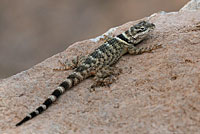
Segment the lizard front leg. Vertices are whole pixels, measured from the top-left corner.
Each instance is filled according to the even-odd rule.
[[[135,46],[129,46],[128,49],[128,53],[132,55],[136,55],[141,54],[147,52],[152,52],[152,50],[154,50],[158,48],[161,48],[163,46],[159,45],[151,45],[149,46],[136,48]]]

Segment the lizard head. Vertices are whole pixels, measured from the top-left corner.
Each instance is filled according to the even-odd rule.
[[[147,21],[142,21],[137,24],[131,27],[130,28],[127,32],[126,34],[129,38],[130,42],[134,44],[138,44],[139,43],[147,37],[151,31],[154,31],[152,30],[156,27],[155,26],[153,23],[145,22]]]

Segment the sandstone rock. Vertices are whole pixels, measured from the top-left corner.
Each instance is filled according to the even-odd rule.
[[[189,10],[194,10],[195,11],[200,9],[200,0],[192,0],[188,2],[184,7],[180,9],[180,11]]]
[[[30,69],[0,81],[0,134],[61,134],[65,133],[75,134],[79,133],[83,134],[120,133],[126,133],[130,134],[137,133],[194,133],[200,133],[200,10],[193,11],[183,10],[181,12],[165,13],[157,13],[145,19],[156,24],[156,29],[152,34],[150,39],[142,43],[142,45],[162,44],[163,48],[158,49],[150,53],[135,56],[127,55],[122,58],[116,66],[122,68],[123,72],[118,78],[118,80],[109,87],[99,87],[93,92],[89,92],[88,88],[92,85],[92,80],[88,79],[76,86],[70,91],[65,93],[58,101],[42,114],[19,127],[15,127],[15,124],[31,111],[41,104],[60,82],[62,82],[71,71],[61,72],[53,72],[52,69],[58,66],[58,60],[64,58],[71,58],[76,55],[80,54],[87,55],[103,42],[98,38],[91,40],[87,40],[75,43],[63,52],[55,55],[36,65]],[[113,29],[108,33],[111,35],[117,35],[139,21],[133,21]]]

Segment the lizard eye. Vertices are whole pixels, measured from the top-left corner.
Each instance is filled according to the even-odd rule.
[[[145,31],[147,29],[144,27],[140,27],[140,31]]]
[[[147,29],[145,27],[141,27],[137,29],[137,33],[139,33],[145,31]]]
[[[143,27],[141,27],[141,30],[144,31],[146,29]]]

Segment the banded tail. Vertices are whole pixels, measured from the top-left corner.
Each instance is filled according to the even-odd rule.
[[[66,91],[71,89],[71,87],[77,84],[82,80],[83,80],[83,77],[80,72],[75,72],[73,73],[67,77],[67,79],[58,86],[52,93],[48,98],[48,99],[45,100],[43,104],[39,106],[36,110],[30,113],[22,120],[18,123],[17,122],[16,126],[19,126],[24,123],[40,114],[44,111],[54,102]]]

